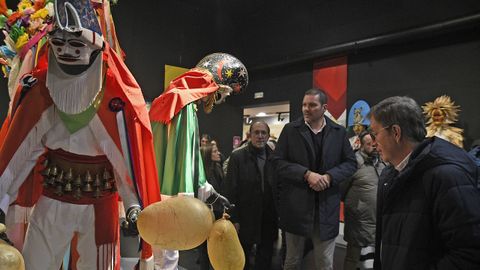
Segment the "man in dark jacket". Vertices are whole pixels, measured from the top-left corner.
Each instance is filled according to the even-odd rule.
[[[383,160],[391,164],[382,173],[378,189],[375,269],[401,270],[408,269],[480,269],[480,193],[475,184],[478,174],[475,164],[465,151],[446,141],[436,137],[425,139],[426,133],[421,109],[412,98],[398,96],[385,99],[371,109],[370,113],[371,125],[371,134],[375,137],[376,147]]]
[[[246,264],[245,269],[250,269],[249,262],[253,245],[257,244],[257,250],[255,258],[255,265],[252,269],[265,270],[269,270],[271,266],[273,243],[278,232],[277,219],[277,215],[274,206],[272,191],[272,176],[273,172],[270,159],[272,150],[267,145],[270,131],[268,125],[264,122],[255,122],[250,127],[251,139],[247,146],[235,151],[231,154],[227,172],[226,187],[226,195],[230,202],[236,205],[231,212],[231,219],[238,231],[240,240],[246,256]]]
[[[327,107],[327,98],[324,92],[318,89],[310,89],[305,93],[302,106],[303,118],[286,125],[282,131],[274,155],[274,162],[278,179],[278,206],[280,226],[286,233],[286,256],[284,266],[285,270],[298,269],[302,259],[306,239],[311,239],[314,246],[316,269],[332,269],[335,244],[335,239],[339,231],[339,210],[340,204],[339,183],[353,175],[356,169],[356,159],[346,135],[346,129],[336,124],[324,115]]]

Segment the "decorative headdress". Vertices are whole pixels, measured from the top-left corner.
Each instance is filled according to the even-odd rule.
[[[83,39],[90,41],[90,43],[99,49],[103,48],[103,39],[101,29],[97,18],[91,5],[90,0],[55,0],[55,16],[56,26],[60,29],[71,33],[75,33],[81,35]]]
[[[210,72],[214,79],[217,84],[222,85],[228,86],[232,88],[234,95],[243,92],[246,88],[248,84],[248,73],[246,68],[240,60],[233,56],[229,54],[225,53],[213,53],[203,58],[195,67],[206,70]]]
[[[451,126],[449,125],[456,123],[458,119],[459,106],[455,105],[449,96],[443,95],[438,97],[432,102],[427,102],[422,108],[427,120],[427,137],[437,136],[445,139],[455,144],[460,147],[463,147],[463,129]]]

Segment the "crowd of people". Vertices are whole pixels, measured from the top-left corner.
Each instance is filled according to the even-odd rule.
[[[387,98],[372,107],[368,115],[370,127],[365,131],[357,124],[354,152],[345,128],[326,116],[328,97],[321,89],[310,89],[305,92],[301,106],[303,117],[286,124],[277,140],[272,139],[269,125],[261,120],[251,123],[246,140],[226,158],[211,136],[199,134],[197,111],[200,105],[208,114],[230,94],[243,92],[248,84],[248,71],[238,58],[225,53],[214,53],[206,56],[194,67],[170,81],[164,92],[154,100],[149,112],[139,86],[123,61],[115,34],[107,0],[104,4],[78,0],[22,2],[15,13],[7,12],[6,43],[2,48],[4,71],[10,71],[11,88],[8,114],[0,131],[0,223],[7,224],[10,230],[0,232],[0,239],[22,251],[26,269],[120,269],[119,229],[126,235],[138,236],[137,220],[145,207],[175,196],[193,196],[212,206],[216,219],[228,210],[246,257],[245,269],[267,270],[272,268],[273,246],[281,229],[284,251],[283,270],[300,269],[307,247],[312,246],[315,269],[333,270],[333,260],[339,228],[341,199],[345,206],[344,239],[348,242],[344,269],[480,269],[480,230],[479,143],[470,153],[439,137],[428,135],[420,106],[411,98],[398,96]],[[179,251],[152,245],[141,240],[136,269],[178,270]],[[202,244],[200,260],[202,270],[210,269],[206,245]]]
[[[215,150],[204,152],[208,157],[205,163],[209,178],[235,207],[230,211],[247,259],[246,269],[271,269],[273,245],[281,228],[284,244],[283,269],[301,269],[306,247],[312,244],[315,269],[333,269],[333,259],[339,228],[340,201],[344,202],[344,239],[347,243],[343,269],[480,269],[480,191],[478,187],[479,171],[473,155],[438,137],[426,138],[425,123],[420,106],[411,98],[398,96],[385,99],[373,107],[368,115],[371,125],[358,135],[359,148],[354,151],[347,137],[347,130],[326,116],[327,97],[321,89],[311,89],[305,92],[302,107],[303,117],[285,125],[276,143],[269,144],[270,129],[266,122],[258,121],[251,124],[247,139],[243,145],[234,150],[224,165],[224,175],[220,169],[221,164],[216,145],[209,144],[208,134],[201,137],[207,145],[201,148]],[[208,159],[216,160],[214,167]]]

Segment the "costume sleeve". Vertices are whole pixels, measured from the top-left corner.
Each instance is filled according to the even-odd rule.
[[[346,132],[343,132],[344,136],[343,143],[341,147],[342,154],[341,157],[341,163],[326,172],[327,174],[331,175],[332,185],[336,185],[352,176],[357,170],[357,162],[356,158],[349,141],[346,136]]]
[[[278,175],[283,179],[295,182],[304,182],[304,176],[308,168],[300,164],[293,162],[289,161],[289,147],[296,147],[293,145],[289,145],[289,138],[292,134],[289,134],[291,127],[286,126],[282,131],[279,137],[277,145],[275,149],[274,154],[272,160],[276,169]]]
[[[52,114],[52,110],[49,109],[44,112],[37,123],[29,130],[24,128],[26,125],[22,123],[24,114],[18,114],[19,117],[13,118],[9,130],[4,132],[4,140],[1,145],[0,156],[3,170],[0,176],[0,199],[2,202],[2,206],[15,200],[20,187],[24,182],[35,166],[39,157],[44,153],[45,149],[42,142],[43,136],[50,126]],[[8,193],[9,199],[4,196]],[[22,133],[16,131],[21,129]],[[8,209],[1,209],[5,212]]]
[[[458,166],[442,166],[433,169],[431,173],[426,173],[424,178],[430,181],[424,181],[427,199],[431,201],[432,209],[432,215],[433,233],[438,233],[442,247],[443,253],[443,257],[439,258],[434,264],[433,268],[442,270],[453,269],[479,269],[480,263],[480,191],[474,184],[474,179]]]
[[[122,181],[118,181],[119,185],[118,186],[118,191],[121,198],[122,199],[125,211],[126,211],[131,207],[136,206],[140,207],[140,204],[137,196],[133,186],[127,184]],[[118,175],[115,170],[116,177],[115,175],[115,179],[123,179],[118,176]]]

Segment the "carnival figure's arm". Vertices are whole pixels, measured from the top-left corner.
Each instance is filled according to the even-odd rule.
[[[24,182],[32,171],[36,164],[40,156],[44,153],[45,149],[40,140],[33,145],[30,145],[26,142],[22,143],[13,156],[6,165],[6,167],[0,176],[0,208],[6,215],[9,205],[16,199],[19,188]],[[1,151],[0,158],[4,157],[5,147]],[[25,139],[30,140],[31,138]]]
[[[122,199],[123,204],[125,211],[125,220],[122,220],[121,224],[120,224],[124,232],[129,235],[138,235],[138,231],[136,225],[137,218],[141,211],[140,203],[135,190],[133,186],[126,181],[117,175],[115,179],[119,179],[118,184],[118,191]]]

